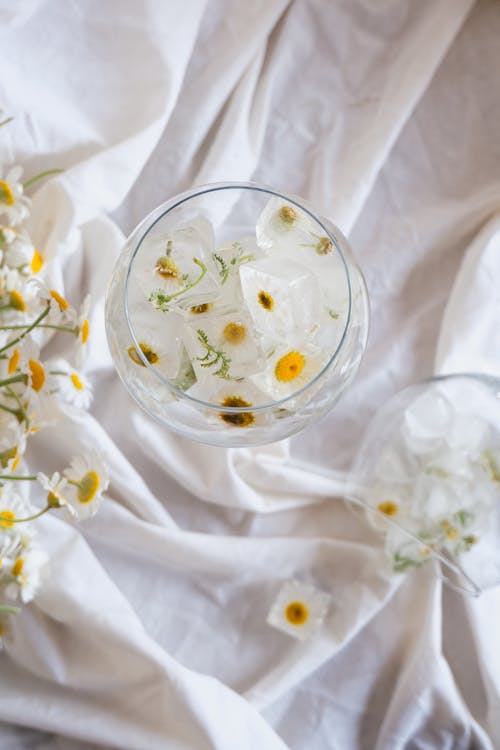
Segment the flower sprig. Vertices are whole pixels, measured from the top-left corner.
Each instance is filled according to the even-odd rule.
[[[230,379],[229,370],[231,359],[223,350],[218,349],[211,344],[205,331],[201,329],[197,329],[198,340],[205,349],[205,355],[197,358],[203,368],[218,366],[218,369],[214,371],[214,374],[219,377],[225,379]]]
[[[96,453],[73,458],[67,467],[50,475],[22,472],[29,439],[37,430],[69,419],[76,409],[88,408],[92,397],[90,383],[81,370],[90,334],[89,311],[90,301],[87,296],[79,310],[75,309],[59,290],[51,288],[43,278],[48,264],[42,248],[35,247],[26,228],[32,202],[24,191],[36,182],[61,171],[57,169],[44,171],[22,183],[22,167],[4,169],[0,168],[0,648],[7,641],[13,625],[12,616],[21,613],[21,604],[31,601],[36,593],[47,557],[37,530],[36,520],[50,512],[62,511],[66,518],[78,520],[91,516],[96,512],[109,483],[106,466]],[[43,358],[43,344],[48,336],[68,336],[73,348],[67,358],[47,359]],[[13,118],[0,119],[0,127],[8,124]]]

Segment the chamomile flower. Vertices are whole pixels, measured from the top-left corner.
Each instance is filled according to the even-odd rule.
[[[19,598],[25,603],[32,601],[40,582],[42,566],[47,562],[47,555],[42,549],[30,542],[11,563],[10,570],[10,574],[15,580],[15,584],[9,584],[6,588],[6,595],[13,599]]]
[[[21,529],[17,525],[17,520],[29,517],[33,512],[33,507],[15,490],[11,490],[9,482],[9,486],[4,486],[0,493],[0,531],[4,532],[7,531],[12,532],[15,538],[17,532],[21,533]],[[5,557],[9,556],[9,552],[5,547],[1,552],[1,556]],[[26,532],[26,527],[23,523],[22,533]]]
[[[148,314],[136,315],[132,321],[134,332],[139,344],[140,351],[149,364],[161,375],[169,380],[176,377],[180,368],[183,351],[183,347],[181,335],[183,326],[183,318],[173,311],[166,316],[150,310]],[[131,364],[137,370],[136,374],[149,382],[154,377],[145,364],[132,341],[127,349],[127,356]]]
[[[87,409],[92,401],[92,394],[91,385],[88,379],[84,376],[82,372],[73,367],[70,363],[61,358],[49,360],[46,364],[46,368],[48,372],[50,393],[56,393],[62,402],[83,409]]]
[[[109,477],[105,464],[96,453],[92,452],[82,457],[74,457],[71,462],[70,467],[63,472],[68,482],[65,493],[69,504],[76,513],[76,517],[80,520],[93,516],[97,511],[103,495],[109,484]]]
[[[304,640],[310,637],[314,631],[320,627],[324,620],[331,603],[331,596],[308,584],[295,580],[291,580],[283,584],[268,614],[267,623],[272,626],[297,639]]]
[[[89,311],[90,309],[91,299],[90,295],[87,295],[84,300],[76,318],[77,340],[76,345],[77,349],[76,358],[77,363],[80,367],[83,362],[87,347],[90,334]]]
[[[43,489],[47,492],[47,505],[53,509],[65,507],[72,517],[76,517],[76,513],[72,506],[68,501],[65,492],[68,483],[66,478],[62,477],[59,472],[55,472],[49,477],[40,471],[36,476]]]
[[[14,231],[14,237],[5,245],[3,262],[12,269],[16,269],[24,275],[28,275],[39,272],[43,266],[43,257],[34,247],[28,235],[22,232],[11,230]],[[1,228],[0,230],[0,242],[1,240]]]
[[[30,320],[40,312],[43,306],[37,291],[36,285],[32,283],[32,279],[25,276],[16,269],[9,269],[3,276],[3,284],[2,305],[6,323],[10,321],[14,323],[18,320]]]
[[[318,347],[300,342],[296,342],[286,346],[281,344],[273,346],[268,350],[266,368],[252,378],[257,386],[269,394],[275,400],[287,397],[306,386],[319,374],[326,363],[326,355]]]
[[[26,446],[26,437],[16,416],[8,412],[0,411],[0,461],[1,473],[6,474],[14,472],[23,456]]]
[[[241,380],[229,383],[207,393],[206,387],[196,386],[190,389],[190,394],[217,405],[221,407],[220,411],[207,410],[207,418],[223,427],[240,430],[256,426],[262,426],[269,419],[266,415],[258,411],[254,411],[254,407],[264,405],[267,397],[249,381]]]
[[[20,180],[23,170],[20,166],[15,166],[10,169],[4,177],[0,177],[0,216],[4,215],[12,226],[16,226],[22,223],[29,215],[31,203],[30,199],[24,195],[24,190],[23,185]]]

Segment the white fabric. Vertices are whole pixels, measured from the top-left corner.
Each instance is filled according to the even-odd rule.
[[[499,590],[469,602],[442,588],[433,566],[394,578],[388,573],[379,539],[339,501],[347,468],[371,414],[392,392],[432,372],[438,338],[437,369],[500,372],[498,275],[500,270],[498,94],[500,8],[494,0],[382,0],[323,0],[179,1],[88,0],[78,3],[0,1],[0,102],[15,122],[0,132],[1,162],[21,162],[29,176],[45,168],[64,167],[66,172],[36,191],[33,229],[38,246],[53,259],[47,271],[76,303],[90,290],[95,301],[88,372],[96,389],[92,412],[63,431],[47,430],[32,439],[29,469],[56,469],[84,446],[94,446],[107,457],[112,479],[108,498],[97,518],[75,528],[53,516],[40,521],[52,562],[36,602],[23,612],[0,663],[0,741],[1,750],[173,749],[414,750],[492,750],[500,746]],[[154,206],[195,183],[234,178],[258,180],[304,196],[348,232],[369,284],[373,315],[369,349],[355,384],[329,417],[287,442],[258,449],[226,450],[197,445],[165,431],[137,410],[113,371],[104,337],[102,296],[124,235]],[[318,637],[300,644],[265,624],[266,614],[282,582],[295,576],[333,594],[334,607]]]

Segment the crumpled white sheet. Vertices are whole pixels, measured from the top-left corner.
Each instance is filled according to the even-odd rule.
[[[92,412],[63,431],[46,430],[31,441],[30,470],[53,468],[90,444],[107,456],[112,479],[108,498],[97,518],[75,527],[50,516],[40,520],[52,561],[36,602],[25,611],[0,662],[0,747],[4,750],[81,750],[110,747],[122,750],[289,748],[293,750],[493,750],[500,747],[500,593],[497,589],[472,602],[444,589],[432,565],[403,577],[388,574],[379,538],[340,502],[348,467],[371,413],[397,389],[433,372],[437,340],[437,371],[500,371],[498,274],[500,269],[498,100],[495,96],[500,12],[495,0],[424,0],[253,1],[249,3],[110,0],[63,3],[0,1],[0,102],[16,122],[1,131],[2,161],[23,163],[27,174],[62,166],[66,173],[36,191],[33,224],[37,244],[52,261],[46,271],[76,303],[90,290],[95,301],[88,372],[96,388]],[[326,419],[286,442],[262,448],[227,450],[198,445],[168,433],[139,412],[114,374],[104,337],[102,296],[124,236],[152,207],[193,183],[249,177],[303,195],[348,231],[369,284],[373,317],[369,350],[351,391]],[[266,613],[283,580],[296,576],[332,593],[335,605],[319,636],[299,644],[265,624]]]

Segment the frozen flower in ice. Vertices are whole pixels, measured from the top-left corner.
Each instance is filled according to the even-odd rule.
[[[221,420],[227,424],[237,427],[247,427],[255,423],[255,416],[251,411],[237,412],[221,411],[219,415]],[[242,396],[232,395],[225,397],[221,402],[221,406],[225,409],[229,408],[234,409],[251,408],[252,404],[241,397]]]
[[[274,345],[267,354],[267,363],[264,370],[252,376],[253,381],[262,390],[269,393],[272,398],[276,400],[289,396],[303,388],[315,378],[326,364],[326,354],[312,345],[295,342],[297,345],[286,346],[282,344]]]
[[[296,580],[286,581],[281,588],[276,599],[273,604],[267,618],[267,623],[293,637],[303,640],[309,637],[323,623],[331,602],[331,597],[327,594],[308,584]]]
[[[240,276],[242,293],[255,326],[259,332],[280,338],[289,335],[307,337],[310,330],[319,320],[321,313],[321,305],[318,280],[306,267],[288,259],[284,261],[275,257],[266,257],[244,264],[240,270]]]
[[[168,379],[176,378],[181,367],[183,352],[183,348],[181,336],[183,325],[183,319],[177,312],[172,312],[166,317],[152,311],[142,315],[136,314],[133,318],[132,322],[134,333],[138,342],[140,354],[132,340],[127,350],[127,355],[130,361],[141,370],[137,373],[144,379],[152,380],[154,376],[147,367],[146,362],[160,375]],[[141,357],[140,352],[146,361]]]
[[[87,409],[92,401],[92,391],[90,383],[83,373],[75,368],[68,362],[61,358],[50,360],[45,364],[49,374],[50,389],[51,393],[56,393],[62,402],[83,409]]]
[[[103,461],[96,453],[93,452],[83,457],[74,457],[71,462],[70,467],[64,471],[68,484],[65,491],[68,502],[76,513],[77,518],[81,520],[93,516],[96,512],[109,483],[109,478],[107,470]]]
[[[16,226],[23,222],[28,216],[31,203],[30,199],[25,196],[22,182],[20,180],[23,170],[20,166],[15,166],[8,171],[4,178],[0,178],[0,216],[4,215],[12,226]]]
[[[221,315],[211,315],[186,327],[184,340],[198,377],[205,379],[211,375],[224,378],[236,378],[245,377],[259,370],[262,366],[262,355],[251,317],[241,308],[233,313]]]
[[[219,406],[221,410],[211,409],[206,412],[207,418],[221,426],[240,429],[261,426],[266,423],[268,417],[255,408],[266,404],[266,396],[249,381],[243,379],[238,381],[234,381],[220,387],[207,390],[206,385],[202,386],[198,383],[190,389],[190,394],[213,405]]]

